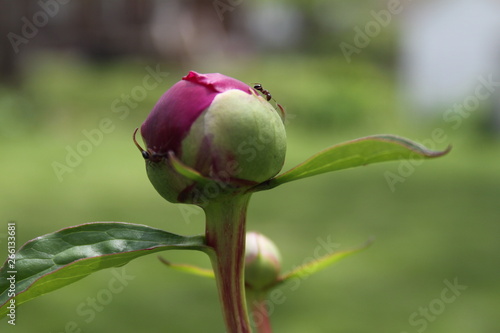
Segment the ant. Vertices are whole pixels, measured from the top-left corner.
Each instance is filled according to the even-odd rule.
[[[259,91],[265,96],[267,101],[269,101],[272,99],[273,99],[280,111],[282,119],[284,119],[286,114],[285,109],[279,104],[274,100],[270,92],[267,90],[263,88],[262,84],[258,83],[253,84],[253,88]]]
[[[133,140],[136,146],[141,152],[142,155],[145,160],[149,160],[153,162],[157,162],[162,159],[162,155],[158,154],[153,151],[149,149],[148,150],[144,150],[139,144],[136,139],[136,134],[138,130],[138,128],[136,128],[133,134]]]
[[[268,90],[264,89],[260,83],[256,83],[253,87],[255,89],[259,91],[264,95],[266,96],[266,100],[269,101],[272,99],[272,95],[271,94]]]

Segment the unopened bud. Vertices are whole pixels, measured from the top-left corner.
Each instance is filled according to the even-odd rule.
[[[245,267],[245,283],[248,288],[255,291],[262,291],[271,286],[277,281],[280,273],[281,265],[281,256],[277,247],[272,241],[260,233],[254,232],[248,232],[246,236]]]
[[[148,176],[157,191],[168,201],[203,205],[200,194],[218,192],[227,193],[244,188],[248,188],[272,178],[280,171],[283,165],[286,151],[286,136],[283,122],[278,111],[254,89],[242,82],[218,73],[206,74],[191,72],[165,92],[141,127],[141,133],[147,148],[141,152],[146,162]],[[172,163],[173,158],[194,172],[214,183],[207,189],[206,182],[202,184],[177,172]]]

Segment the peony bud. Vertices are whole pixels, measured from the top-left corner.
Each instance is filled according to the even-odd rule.
[[[272,241],[260,233],[254,232],[247,232],[246,237],[245,264],[245,284],[250,290],[257,291],[263,291],[277,282],[280,273],[281,265],[281,256],[277,247]]]
[[[201,205],[220,194],[250,187],[267,180],[276,175],[283,166],[286,148],[286,138],[284,126],[279,114],[269,103],[252,88],[242,82],[218,73],[206,74],[191,72],[165,92],[140,128],[147,149],[143,152],[146,162],[148,176],[155,188],[163,197],[172,202],[194,203]],[[210,181],[202,183],[182,175],[174,169],[173,160],[178,161],[188,168]]]

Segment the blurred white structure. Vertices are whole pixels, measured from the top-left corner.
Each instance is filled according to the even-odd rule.
[[[486,78],[493,75],[496,82],[500,82],[500,1],[494,0],[433,0],[435,1],[414,2],[403,11],[401,19],[402,31],[401,39],[402,51],[402,67],[403,83],[409,99],[419,109],[430,110],[450,106],[461,101],[473,92],[478,83],[480,77]],[[500,86],[493,96],[496,100],[500,94]]]

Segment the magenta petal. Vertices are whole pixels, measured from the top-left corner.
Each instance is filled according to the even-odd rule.
[[[250,94],[250,87],[246,84],[240,81],[222,74],[218,73],[200,74],[191,70],[183,79],[184,80],[199,84],[204,86],[211,90],[221,93],[222,92],[233,89],[238,89]]]
[[[182,154],[181,147],[182,140],[187,136],[192,125],[203,111],[209,107],[216,95],[225,91],[233,89],[238,89],[250,94],[250,87],[244,83],[240,81],[218,73],[202,74],[191,71],[180,81],[175,84],[162,96],[153,109],[144,123],[141,127],[141,134],[145,141],[147,149],[151,152],[161,155],[163,155],[172,150],[179,158]]]
[[[148,149],[157,154],[165,154],[169,151],[174,151],[179,157],[181,142],[188,133],[191,126],[197,118],[211,103],[217,93],[209,90],[200,85],[185,81],[180,81],[173,86],[162,96],[153,109],[144,123],[141,128],[141,133]]]

